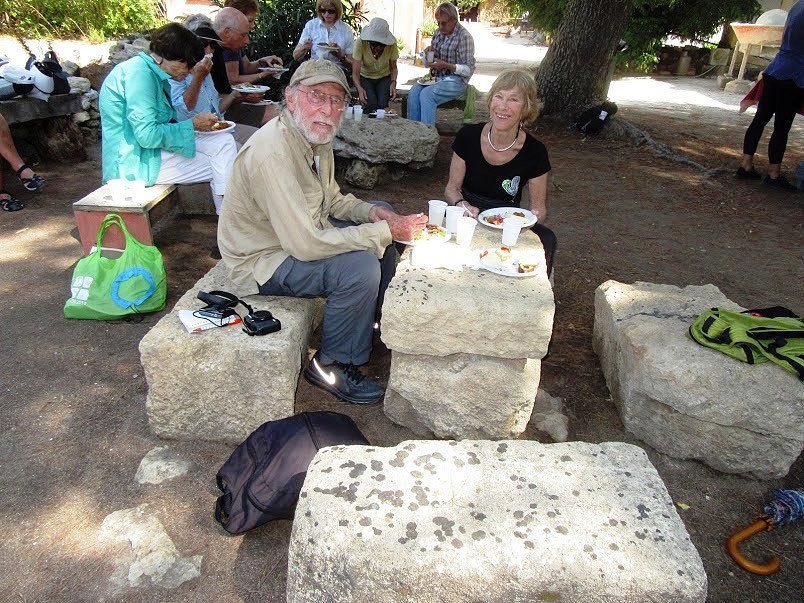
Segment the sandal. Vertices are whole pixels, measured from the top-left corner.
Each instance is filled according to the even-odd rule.
[[[29,169],[33,171],[31,167],[24,163],[16,172],[16,173],[25,189],[29,191],[36,192],[41,191],[46,185],[46,181],[40,176],[34,173],[34,175],[30,178],[25,178],[21,176],[22,171]]]
[[[7,211],[11,212],[20,210],[24,208],[24,204],[20,201],[16,199],[8,192],[4,190],[0,190],[0,195],[7,195],[9,198],[0,198],[0,206],[3,211]]]

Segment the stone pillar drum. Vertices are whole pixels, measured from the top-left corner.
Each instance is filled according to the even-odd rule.
[[[392,353],[391,369],[384,404],[385,414],[394,422],[405,426],[422,436],[446,438],[511,438],[523,432],[530,417],[540,378],[541,359],[546,355],[551,335],[555,308],[553,294],[543,262],[532,277],[513,278],[464,267],[463,271],[413,267],[409,248],[404,254],[386,294],[383,308],[382,339]],[[476,251],[501,245],[501,231],[478,224],[471,247]],[[522,230],[516,247],[542,251],[540,240],[529,229]]]

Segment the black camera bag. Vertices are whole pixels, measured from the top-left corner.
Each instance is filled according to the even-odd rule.
[[[275,519],[292,519],[309,465],[319,448],[334,445],[368,445],[369,443],[349,416],[334,412],[319,411],[300,414],[283,419],[264,423],[239,445],[217,473],[217,485],[223,493],[216,501],[215,518],[230,533],[239,534]]]

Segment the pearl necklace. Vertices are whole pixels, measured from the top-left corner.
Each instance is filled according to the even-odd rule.
[[[491,139],[491,132],[493,128],[493,125],[490,125],[489,131],[487,133],[487,138],[488,142],[492,149],[498,152],[504,152],[510,150],[517,142],[521,127],[521,124],[518,124],[517,132],[512,142],[507,147],[503,148],[499,148],[495,147]]]

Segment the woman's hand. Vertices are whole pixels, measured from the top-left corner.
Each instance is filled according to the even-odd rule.
[[[480,209],[470,204],[466,200],[462,200],[456,203],[456,207],[461,207],[467,210],[469,214],[472,218],[477,218]]]
[[[390,83],[389,90],[390,96],[390,100],[394,100],[397,98],[397,94],[396,83],[393,79]]]
[[[192,121],[194,129],[200,131],[211,131],[212,128],[219,120],[217,116],[211,113],[206,112],[204,113],[200,113],[193,116]]]
[[[197,62],[193,68],[192,71],[194,77],[196,76],[203,80],[210,72],[212,67],[212,60],[209,56],[205,56],[202,60]]]
[[[260,58],[258,61],[259,66],[267,67],[276,66],[283,66],[282,59],[274,55],[270,55]]]
[[[358,98],[360,103],[364,105],[367,104],[367,95],[365,89],[358,84],[356,84],[356,86],[358,93]]]

